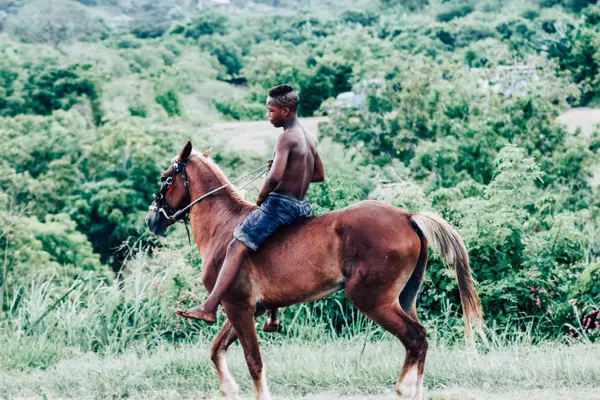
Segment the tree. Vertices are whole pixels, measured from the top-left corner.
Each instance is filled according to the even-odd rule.
[[[234,42],[222,36],[213,35],[212,37],[204,39],[200,38],[199,43],[201,50],[206,51],[217,58],[220,64],[226,68],[226,73],[231,76],[237,76],[240,72],[243,66],[242,57],[242,52],[239,46]]]
[[[163,90],[165,89],[159,89],[156,93],[155,97],[155,101],[162,106],[165,111],[170,117],[180,115],[182,114],[181,102],[178,94],[172,89]]]
[[[57,109],[67,110],[86,99],[89,101],[93,123],[96,125],[100,124],[103,114],[100,102],[100,90],[95,81],[90,77],[86,66],[73,65],[63,68],[58,68],[51,66],[34,66],[31,70],[21,69],[20,73],[0,67],[0,115],[14,116],[20,114],[29,114],[48,115]],[[22,87],[15,86],[18,81]]]
[[[201,14],[190,22],[186,27],[184,35],[186,37],[197,39],[204,35],[208,35],[219,34],[224,35],[227,31],[228,18],[224,15],[210,12],[206,12]]]
[[[324,100],[331,97],[334,97],[340,93],[351,90],[352,66],[339,57],[327,57],[319,60],[317,66],[309,72],[307,72],[307,77],[301,84],[301,88],[299,109],[299,113],[304,116],[312,116]]]
[[[63,43],[75,41],[97,41],[107,37],[109,29],[103,20],[91,15],[85,6],[70,0],[34,0],[20,8],[16,16],[7,21],[7,30],[27,42],[42,43],[48,43],[57,48]]]

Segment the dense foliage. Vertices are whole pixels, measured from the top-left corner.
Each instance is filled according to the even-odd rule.
[[[591,169],[598,161],[599,137],[569,132],[556,119],[573,106],[595,106],[600,92],[600,6],[584,0],[522,2],[448,0],[372,1],[337,9],[326,2],[232,1],[230,5],[205,4],[200,10],[187,1],[105,0],[19,1],[0,4],[0,273],[0,312],[18,321],[18,329],[28,329],[36,319],[34,300],[57,298],[79,278],[87,278],[88,286],[63,306],[86,308],[94,340],[78,333],[59,339],[85,350],[122,350],[132,339],[175,340],[186,336],[171,312],[176,303],[193,304],[203,297],[196,271],[183,265],[201,266],[195,255],[172,255],[174,271],[160,270],[163,242],[144,236],[144,217],[160,172],[187,137],[206,148],[217,140],[194,134],[198,127],[223,119],[263,120],[266,90],[278,83],[292,83],[300,92],[300,115],[327,115],[321,126],[328,180],[312,188],[308,197],[320,214],[370,197],[413,211],[433,210],[451,221],[465,239],[489,326],[519,328],[534,320],[540,334],[593,340],[599,337],[599,224],[597,191],[590,183]],[[423,317],[439,317],[459,308],[458,290],[451,273],[433,253],[419,303]],[[367,328],[340,293],[311,307],[313,317],[338,334]],[[259,161],[253,156],[236,154],[221,147],[216,159],[227,172],[237,176]],[[119,298],[119,281],[113,272],[136,274],[135,293]],[[103,326],[128,340],[114,347]],[[302,308],[293,307],[283,313],[290,325]],[[40,326],[61,325],[59,313]],[[455,323],[438,329],[441,334],[453,329]]]

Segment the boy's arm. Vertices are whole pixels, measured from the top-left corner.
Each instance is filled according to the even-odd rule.
[[[264,184],[258,196],[257,205],[261,205],[270,193],[274,191],[283,177],[287,163],[289,152],[295,144],[295,142],[281,136],[276,145],[275,154],[271,167]]]
[[[315,159],[313,175],[311,181],[312,182],[323,182],[325,178],[325,174],[324,167],[322,161],[318,152],[317,152],[315,156]]]

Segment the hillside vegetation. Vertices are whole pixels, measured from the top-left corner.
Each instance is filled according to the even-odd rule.
[[[145,233],[144,217],[163,168],[190,137],[199,149],[213,147],[215,159],[230,177],[240,176],[266,161],[255,152],[242,152],[209,129],[212,122],[265,119],[264,100],[269,87],[288,82],[300,90],[300,116],[325,116],[319,127],[327,179],[308,193],[317,213],[324,213],[371,197],[411,211],[431,210],[451,221],[465,240],[490,332],[506,337],[528,336],[533,344],[546,340],[593,342],[600,337],[600,228],[598,192],[590,186],[591,168],[598,163],[599,135],[568,132],[556,119],[569,108],[596,105],[600,99],[600,6],[589,0],[502,1],[498,0],[394,0],[339,2],[277,0],[216,2],[177,0],[17,0],[0,2],[0,338],[0,363],[9,370],[48,368],[80,351],[112,354],[210,338],[216,328],[182,322],[173,313],[174,307],[195,304],[206,296],[199,280],[201,261],[179,228],[163,239]],[[286,336],[309,341],[316,337],[385,339],[385,335],[359,315],[340,294],[313,304],[288,308],[283,315]],[[431,252],[426,279],[417,305],[431,336],[450,345],[461,338],[460,302],[454,277]],[[244,195],[252,201],[258,190],[254,186]],[[354,104],[334,100],[343,92]],[[59,300],[74,285],[78,285],[65,299]]]

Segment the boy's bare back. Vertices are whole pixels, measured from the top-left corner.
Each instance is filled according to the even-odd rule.
[[[278,152],[283,151],[282,157],[287,156],[287,160],[282,177],[274,192],[293,196],[300,200],[304,199],[309,186],[313,179],[316,166],[315,160],[320,160],[317,150],[317,144],[314,135],[298,124],[283,132],[278,138],[274,154],[274,158],[278,158]]]
[[[296,107],[298,103],[297,93],[289,86],[285,88],[279,87],[272,89],[267,100],[268,117],[273,126],[284,128],[283,133],[279,136],[275,147],[274,156],[271,169],[257,200],[258,205],[262,204],[269,194],[273,192],[294,197],[299,200],[304,200],[309,186],[311,182],[320,182],[324,180],[324,168],[318,153],[316,140],[313,134],[306,130],[300,123],[296,114]],[[272,91],[282,89],[282,93],[271,96]]]

